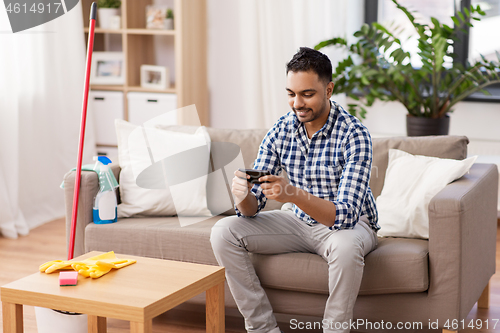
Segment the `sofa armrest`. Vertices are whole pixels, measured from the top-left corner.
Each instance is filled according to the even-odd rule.
[[[93,200],[99,189],[98,177],[97,173],[90,171],[82,171],[81,176],[77,221],[75,236],[75,241],[74,256],[76,257],[85,253],[85,226],[93,221]],[[74,192],[76,171],[71,171],[65,174],[64,179],[65,206],[66,208],[66,234],[67,244],[69,247],[69,239],[70,235]],[[111,168],[117,180],[119,181],[120,166],[112,164]]]
[[[428,293],[433,305],[429,312],[429,317],[433,320],[439,319],[441,325],[447,320],[460,320],[465,319],[495,271],[497,220],[498,174],[497,165],[490,164],[474,164],[468,173],[458,180],[448,185],[431,200],[429,207],[429,265],[430,283]]]

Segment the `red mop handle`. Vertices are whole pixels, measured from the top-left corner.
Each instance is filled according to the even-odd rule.
[[[97,6],[95,2],[92,2],[91,9],[89,27],[89,34],[86,67],[86,71],[84,89],[82,111],[80,132],[78,153],[73,203],[70,238],[69,239],[69,243],[68,260],[73,259],[74,253],[75,238],[77,219],[79,196],[81,177],[82,158],[83,152],[85,132],[87,112],[89,85],[92,55],[94,40],[94,34],[96,19],[96,12]]]

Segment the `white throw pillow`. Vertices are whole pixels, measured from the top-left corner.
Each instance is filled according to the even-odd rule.
[[[418,155],[413,155],[397,149],[390,149],[388,166],[383,189],[376,201],[381,229],[377,232],[379,237],[385,237],[393,236],[397,237],[418,238],[429,239],[429,228],[428,207],[431,199],[449,183],[463,176],[470,168],[478,156],[471,157],[464,160],[443,159]]]
[[[158,129],[154,127],[138,126],[123,120],[116,120],[115,125],[118,143],[119,164],[121,168],[119,188],[122,202],[118,206],[118,217],[143,216],[212,216],[207,206],[206,191],[206,184],[209,162],[210,137],[205,127],[200,127],[195,134],[189,134]],[[176,164],[170,164],[170,168],[166,168],[169,158],[197,149],[196,164],[189,158],[182,159]],[[203,175],[189,178],[188,172],[194,168],[206,170]],[[180,184],[167,184],[167,179],[178,180],[182,178]]]

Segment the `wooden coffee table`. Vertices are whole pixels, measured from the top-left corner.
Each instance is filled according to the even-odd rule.
[[[1,287],[1,296],[3,316],[3,333],[23,333],[23,304],[61,310],[88,314],[88,332],[97,333],[106,332],[106,317],[130,321],[131,333],[152,333],[152,319],[157,316],[201,293],[206,291],[206,319],[207,333],[221,333],[225,331],[224,316],[224,268],[220,267],[166,260],[137,257],[117,254],[117,258],[136,259],[137,263],[118,270],[113,270],[99,279],[86,278],[78,276],[78,286],[60,287],[57,274],[36,273]],[[92,252],[74,259],[80,260],[100,254],[102,252]]]

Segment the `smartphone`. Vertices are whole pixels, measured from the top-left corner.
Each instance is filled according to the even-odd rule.
[[[250,175],[250,179],[248,179],[246,180],[252,184],[260,184],[263,182],[259,182],[258,179],[263,176],[270,175],[271,175],[270,171],[268,170],[245,169],[244,169],[240,169],[238,170],[245,173],[248,175]]]

